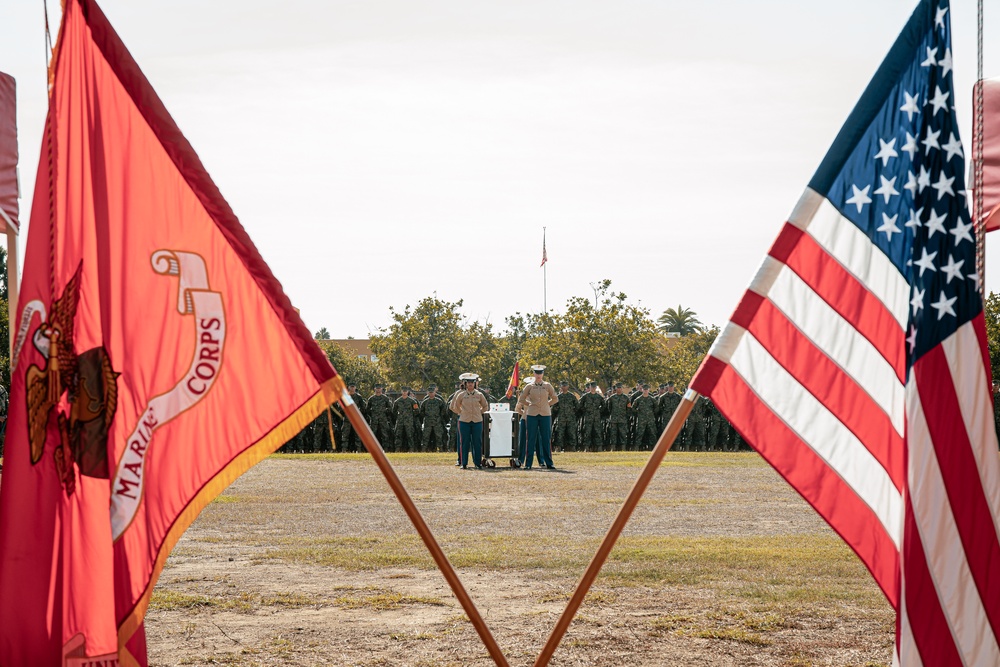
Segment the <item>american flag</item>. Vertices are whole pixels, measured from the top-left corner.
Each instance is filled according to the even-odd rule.
[[[544,267],[547,261],[547,256],[545,238],[545,232],[543,227],[543,242],[542,259],[540,267]]]
[[[895,661],[904,665],[1000,665],[1000,546],[997,526],[1000,504],[1000,462],[993,415],[983,309],[975,263],[976,241],[964,193],[964,157],[955,110],[948,1],[921,1],[840,132],[691,386],[694,391],[709,396],[755,448],[826,520],[864,562],[898,614]]]

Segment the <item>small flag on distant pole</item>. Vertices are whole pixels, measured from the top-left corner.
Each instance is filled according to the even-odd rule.
[[[983,306],[976,269],[976,240],[964,193],[964,158],[955,111],[948,1],[921,1],[845,124],[690,387],[709,397],[749,442],[809,502],[860,557],[897,612],[895,665],[1000,665],[1000,535],[1000,477]]]
[[[547,256],[545,238],[545,230],[543,227],[543,244],[542,259],[540,267],[544,267],[547,261]]]

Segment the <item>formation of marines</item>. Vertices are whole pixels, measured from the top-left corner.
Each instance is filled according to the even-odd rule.
[[[683,398],[671,382],[661,383],[654,391],[648,383],[640,382],[628,393],[622,383],[615,383],[607,397],[602,396],[596,382],[588,382],[584,387],[584,393],[578,397],[569,391],[568,382],[560,382],[560,400],[552,410],[555,416],[554,445],[562,451],[643,451],[652,449]],[[738,433],[708,398],[702,397],[695,405],[672,448],[676,451],[733,451],[749,449]]]
[[[555,451],[640,451],[652,449],[683,397],[669,381],[653,389],[645,382],[638,383],[629,391],[620,383],[615,383],[606,397],[602,394],[596,382],[587,382],[579,395],[571,391],[568,381],[559,382],[558,402],[552,406],[552,446]],[[375,384],[373,396],[365,399],[354,384],[348,384],[348,391],[386,452],[432,452],[457,451],[458,416],[448,408],[459,386],[448,396],[439,393],[436,385],[429,385],[421,399],[406,385],[390,396],[384,384]],[[695,405],[672,448],[676,451],[733,451],[749,449],[738,433],[708,398],[702,397]],[[310,452],[362,452],[365,448],[350,423],[334,408],[326,411],[283,447],[281,451]],[[487,387],[479,386],[489,403],[495,402]],[[501,399],[513,408],[517,395]]]

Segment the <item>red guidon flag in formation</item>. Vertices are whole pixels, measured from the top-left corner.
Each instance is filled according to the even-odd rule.
[[[510,398],[518,387],[520,382],[519,366],[519,362],[515,362],[505,397]]]
[[[146,665],[142,623],[154,584],[173,545],[206,504],[240,474],[289,439],[331,402],[339,380],[200,162],[97,5],[89,0],[68,0],[54,59],[50,103],[35,190],[12,366],[12,384],[0,506],[0,665]]]
[[[948,2],[922,0],[853,111],[692,384],[693,390],[709,396],[754,447],[832,526],[865,563],[897,613],[896,660],[906,666],[1000,665],[1000,542],[996,523],[1000,506],[1000,464],[993,412],[982,301],[975,261],[975,240],[964,193],[964,156],[955,109]]]

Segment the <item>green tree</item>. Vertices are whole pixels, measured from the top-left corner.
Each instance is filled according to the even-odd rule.
[[[720,331],[718,327],[713,326],[707,329],[672,340],[668,344],[664,338],[663,364],[667,380],[671,380],[680,387],[688,385]]]
[[[698,319],[695,311],[678,305],[678,308],[666,308],[657,321],[660,331],[677,333],[682,336],[698,332],[703,330],[704,326]]]
[[[493,394],[498,398],[505,394],[514,365],[519,361],[521,351],[527,336],[526,323],[525,317],[519,313],[507,318],[506,323],[507,329],[502,334],[495,336],[490,344],[484,346],[480,364],[474,371],[480,374],[485,385],[489,386]]]
[[[386,379],[382,371],[380,363],[361,358],[331,340],[322,340],[318,343],[340,375],[348,382],[356,383],[360,392],[366,397],[372,394],[376,383],[386,383]]]
[[[388,376],[395,382],[421,387],[434,383],[448,388],[461,373],[481,368],[496,353],[491,324],[469,323],[460,312],[463,301],[447,302],[432,296],[422,299],[414,309],[408,305],[401,311],[390,308],[393,324],[371,337],[370,348],[378,357]]]
[[[548,373],[553,380],[567,380],[573,389],[579,391],[586,378],[597,380],[606,388],[614,381],[633,383],[640,379],[652,380],[663,373],[663,357],[661,353],[661,338],[648,310],[628,303],[626,294],[611,292],[611,280],[604,280],[598,288],[598,304],[596,308],[590,299],[583,297],[569,298],[564,314],[546,313],[526,316],[527,331],[521,354],[522,367],[540,362],[549,367]]]
[[[329,332],[326,327],[321,327],[314,335],[314,339],[319,340],[330,340],[331,336]]]
[[[992,376],[995,380],[999,378],[998,371],[1000,371],[1000,295],[991,291],[985,301],[984,310],[986,329],[988,348],[990,360]]]

